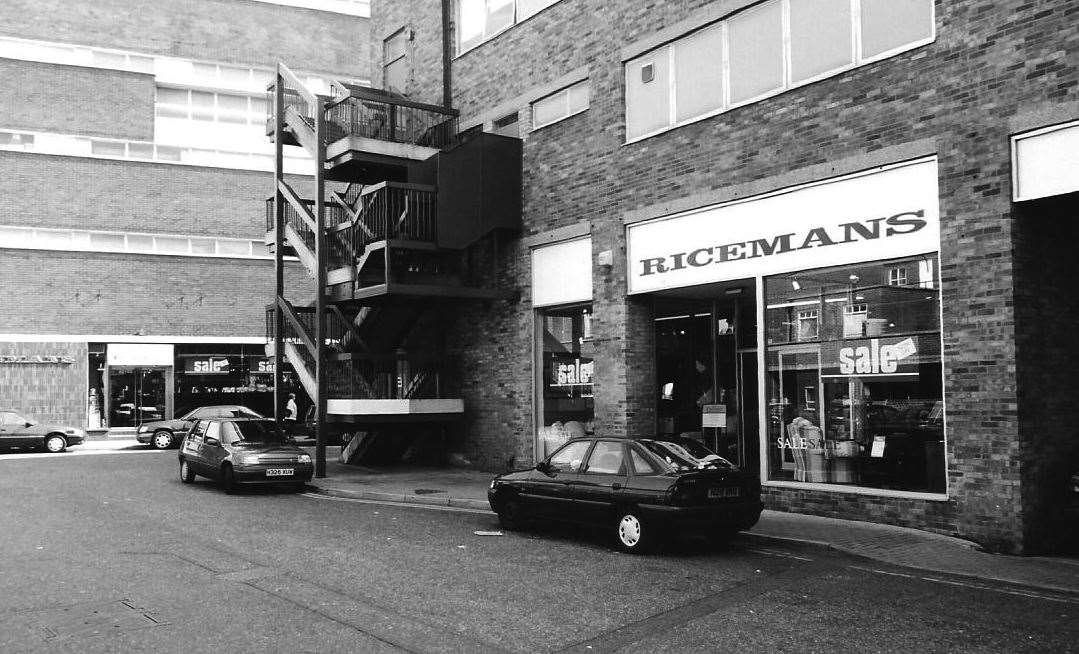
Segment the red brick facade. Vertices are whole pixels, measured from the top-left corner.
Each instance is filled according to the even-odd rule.
[[[646,3],[564,0],[452,60],[453,101],[464,123],[579,68],[587,68],[592,97],[588,111],[525,135],[523,219],[527,236],[577,224],[590,224],[594,252],[614,251],[614,268],[594,271],[594,336],[597,342],[596,422],[605,433],[647,434],[654,426],[656,401],[651,306],[647,298],[627,298],[624,218],[629,214],[659,216],[686,209],[924,155],[936,155],[939,166],[945,395],[947,403],[947,501],[768,487],[767,502],[773,508],[912,526],[972,538],[992,548],[1017,551],[1044,546],[1055,490],[1042,484],[1044,470],[1059,478],[1066,466],[1059,457],[1076,458],[1076,419],[1068,365],[1053,372],[1038,363],[1047,355],[1074,362],[1074,302],[1045,303],[1035,251],[1054,257],[1055,280],[1075,279],[1073,257],[1047,244],[1048,226],[1035,227],[1011,199],[1010,120],[1025,113],[1052,110],[1079,119],[1079,37],[1073,27],[1079,15],[1073,4],[1057,0],[936,2],[936,38],[931,44],[630,144],[625,144],[622,48],[706,9],[717,19],[752,3],[747,1]],[[466,398],[468,418],[455,436],[460,448],[483,465],[498,467],[514,452],[517,464],[527,463],[533,436],[532,321],[528,248],[518,241],[507,264],[521,292],[520,302],[466,310],[457,337],[466,378],[480,369],[486,377]],[[413,97],[436,102],[442,93],[439,2],[375,3],[371,11],[376,36],[408,23],[416,30]],[[483,324],[484,340],[474,337],[476,324]]]

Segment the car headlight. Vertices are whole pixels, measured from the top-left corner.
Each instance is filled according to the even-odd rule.
[[[303,464],[309,464],[312,460],[310,455],[306,454],[302,454],[297,457],[297,462]]]
[[[492,479],[492,480],[489,485],[489,489],[493,490],[494,489],[496,488],[496,480]]]
[[[251,465],[258,464],[259,460],[258,455],[252,454],[242,455],[239,458],[239,463],[242,465]]]

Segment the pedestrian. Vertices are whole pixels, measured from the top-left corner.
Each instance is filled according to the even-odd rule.
[[[298,410],[295,393],[289,393],[289,397],[286,403],[285,410],[285,414],[283,420],[290,434],[293,427],[297,421],[298,415]]]

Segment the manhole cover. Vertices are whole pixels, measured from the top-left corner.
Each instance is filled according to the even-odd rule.
[[[420,495],[440,493],[446,492],[444,490],[434,489],[426,489],[420,488],[422,489],[415,489],[413,493]]]
[[[131,600],[122,599],[114,601],[101,602],[27,611],[21,614],[38,632],[43,639],[50,642],[60,640],[101,636],[166,624],[156,613],[138,605]]]

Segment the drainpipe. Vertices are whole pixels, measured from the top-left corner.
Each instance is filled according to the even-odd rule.
[[[452,5],[454,0],[442,0],[442,47],[443,73],[442,77],[443,81],[443,106],[447,108],[452,108],[451,72],[452,57],[451,56],[451,47]]]

